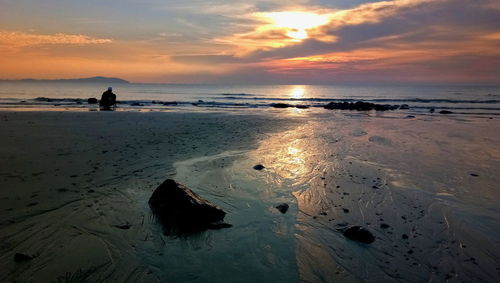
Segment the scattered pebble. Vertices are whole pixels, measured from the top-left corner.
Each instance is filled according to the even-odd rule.
[[[275,207],[277,209],[283,214],[285,214],[289,208],[289,205],[285,203],[282,203]]]
[[[20,253],[16,253],[14,256],[14,261],[17,262],[21,262],[28,261],[33,259],[33,257],[25,254]]]
[[[131,228],[131,225],[127,223],[125,224],[119,225],[115,225],[115,227],[120,229],[127,230]]]
[[[260,164],[257,165],[256,164],[253,168],[253,169],[258,170],[259,170],[259,171],[264,169],[266,167]]]
[[[385,229],[389,228],[391,226],[385,223],[381,223],[383,224],[380,224],[380,228]]]

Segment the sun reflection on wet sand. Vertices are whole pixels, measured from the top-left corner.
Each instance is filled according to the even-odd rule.
[[[308,180],[312,177],[314,172],[313,163],[308,162],[309,158],[315,147],[308,138],[306,126],[301,126],[293,130],[279,135],[275,135],[263,142],[260,150],[256,151],[259,156],[253,156],[252,159],[260,160],[265,164],[271,164],[266,171],[267,182],[275,186],[287,186],[286,189],[290,192],[300,189],[302,184],[307,184]],[[292,188],[288,186],[300,185],[298,188]]]
[[[334,119],[322,120],[320,124],[308,119],[306,123],[291,130],[270,136],[250,158],[265,165],[266,169],[256,175],[268,184],[268,189],[288,202],[297,204],[295,228],[296,258],[301,280],[310,282],[323,281],[324,277],[336,281],[382,281],[389,274],[403,278],[408,281],[422,281],[435,272],[429,266],[436,266],[445,271],[452,265],[462,264],[455,255],[468,256],[461,247],[454,245],[455,236],[468,246],[474,246],[475,258],[480,258],[488,265],[491,258],[488,254],[486,245],[480,244],[491,239],[482,221],[476,222],[484,214],[490,214],[476,209],[498,196],[492,190],[495,183],[489,176],[496,161],[482,154],[488,152],[481,149],[483,145],[471,141],[482,134],[471,124],[446,120],[436,120],[431,128],[428,121],[409,121],[405,119],[367,119],[361,116],[339,116]],[[368,248],[345,238],[339,229],[348,225],[362,225],[373,233],[378,239]],[[466,278],[492,278],[490,273],[484,274],[472,269],[459,273]],[[417,244],[409,254],[406,240],[400,236],[410,231],[414,234],[412,238]],[[465,200],[470,206],[461,203],[459,208],[454,206],[453,199]],[[300,96],[302,92],[291,89],[290,96]],[[474,226],[474,232],[470,235],[470,229],[463,230],[463,226]],[[482,194],[469,194],[472,187]],[[498,135],[491,135],[491,141],[498,140]],[[492,144],[485,141],[486,148],[491,148]],[[460,134],[464,126],[468,134]],[[436,249],[435,244],[438,240],[442,244]],[[444,180],[443,175],[455,177]],[[390,231],[381,224],[390,225]],[[294,201],[289,198],[290,194],[294,196]],[[410,155],[413,162],[407,162]],[[451,232],[457,235],[450,238]]]
[[[263,142],[261,146],[251,157],[265,165],[266,183],[278,193],[294,197],[297,204],[297,211],[295,228],[296,256],[300,275],[302,279],[313,279],[318,273],[315,267],[319,262],[327,265],[322,269],[337,271],[336,264],[328,252],[324,250],[322,246],[310,243],[319,237],[314,235],[316,230],[310,225],[311,217],[332,206],[331,197],[327,197],[326,187],[322,185],[322,177],[326,168],[336,168],[335,160],[327,160],[324,141],[318,138],[316,125],[307,123],[292,130],[272,136]],[[335,148],[331,147],[327,152],[336,152]]]

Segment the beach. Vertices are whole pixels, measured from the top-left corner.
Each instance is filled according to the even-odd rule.
[[[258,281],[317,282],[410,281],[415,282],[476,281],[493,282],[499,273],[500,215],[498,185],[500,173],[500,127],[496,117],[428,114],[409,117],[403,112],[324,111],[310,115],[309,110],[279,109],[265,112],[139,112],[5,111],[0,113],[2,133],[1,145],[0,194],[1,281],[78,282],[82,281],[149,282],[181,281],[246,282]],[[234,227],[207,231],[188,236],[166,236],[146,203],[154,189],[167,178],[174,179],[227,211],[225,221]],[[361,225],[373,233],[375,242],[366,244],[347,239],[340,231],[348,225]],[[284,215],[274,207],[281,203],[290,204],[288,212]],[[33,258],[20,263],[13,260],[17,252]],[[252,169],[257,163],[266,167],[260,171]]]
[[[444,0],[270,1],[254,0],[216,1],[71,1],[41,0],[37,1],[0,1],[0,283],[43,282],[132,282],[273,283],[400,282],[431,283],[500,282],[500,0]]]

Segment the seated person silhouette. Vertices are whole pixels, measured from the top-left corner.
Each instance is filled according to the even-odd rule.
[[[100,106],[101,110],[114,110],[116,106],[116,96],[112,91],[112,87],[108,87],[107,91],[105,91],[102,95],[100,102]]]

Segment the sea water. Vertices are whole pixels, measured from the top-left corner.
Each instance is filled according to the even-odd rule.
[[[350,102],[361,101],[385,104],[408,105],[412,113],[428,113],[431,109],[440,110],[448,110],[455,113],[485,115],[500,115],[500,86],[446,85],[432,85],[428,86],[416,85],[256,85],[206,85],[174,84],[131,84],[113,84],[114,91],[118,97],[118,110],[140,109],[161,110],[209,110],[270,108],[273,102],[307,106],[313,109],[320,108],[328,102]],[[87,99],[92,97],[99,98],[108,85],[97,83],[26,82],[0,82],[0,108],[47,108],[84,109],[88,108]]]

